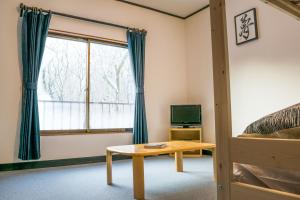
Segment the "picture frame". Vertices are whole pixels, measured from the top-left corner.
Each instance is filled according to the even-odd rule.
[[[257,17],[256,14],[257,14],[256,9],[257,8],[253,8],[237,15],[234,17],[235,25],[235,31],[236,45],[240,45],[254,40],[258,39]]]

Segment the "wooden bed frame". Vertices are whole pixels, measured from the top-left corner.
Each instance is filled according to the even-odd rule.
[[[210,0],[210,9],[212,37],[213,70],[214,88],[216,133],[217,157],[217,190],[218,200],[300,200],[300,195],[264,188],[238,182],[234,182],[232,178],[232,167],[234,162],[239,163],[258,165],[262,167],[271,167],[295,170],[300,170],[300,140],[274,139],[232,138],[231,117],[230,96],[229,77],[229,70],[227,40],[226,13],[225,8],[225,0]]]

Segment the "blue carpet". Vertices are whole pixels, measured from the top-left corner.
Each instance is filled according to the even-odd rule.
[[[92,164],[50,168],[5,172],[0,173],[0,200],[128,200],[133,199],[132,182],[132,173],[131,160],[113,161],[113,186],[106,185],[106,167],[105,163],[98,163]],[[145,158],[145,196],[147,200],[216,200],[216,186],[213,180],[213,169],[211,157],[193,158],[184,158],[184,173],[177,173],[175,169],[174,159],[167,156],[162,156],[158,157]]]

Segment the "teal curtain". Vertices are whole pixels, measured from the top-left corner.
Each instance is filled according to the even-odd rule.
[[[146,115],[144,95],[144,76],[145,54],[145,42],[146,32],[137,30],[127,30],[127,37],[129,53],[131,61],[136,89],[135,108],[134,122],[133,129],[133,143],[138,144],[147,143],[148,141],[147,123],[146,119]]]
[[[23,80],[22,103],[21,123],[20,130],[20,140],[19,153],[18,157],[23,160],[32,160],[40,158],[40,137],[39,118],[38,109],[37,86],[38,77],[45,45],[49,25],[51,17],[51,13],[43,13],[37,9],[31,10],[22,10],[22,66]]]

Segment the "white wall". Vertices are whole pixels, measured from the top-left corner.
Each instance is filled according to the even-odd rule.
[[[88,1],[80,0],[66,0],[62,1],[58,0],[45,1],[31,0],[1,0],[0,11],[0,22],[1,26],[0,37],[0,92],[1,96],[0,111],[0,163],[5,163],[18,162],[17,157],[19,142],[19,119],[21,95],[21,82],[18,41],[18,28],[19,12],[16,10],[21,2],[30,5],[76,15],[144,29],[148,30],[146,48],[145,92],[149,137],[150,142],[167,140],[168,136],[169,118],[169,104],[187,102],[186,81],[186,51],[185,40],[184,21],[176,18],[111,0],[92,0]],[[105,146],[123,144],[130,144],[132,138],[131,134],[109,134],[105,135],[65,136],[47,136],[41,137],[41,152],[43,160],[104,155]],[[110,27],[54,16],[51,22],[50,28],[99,36],[114,39],[125,40],[125,31]]]
[[[185,27],[186,31],[187,51],[187,71],[188,101],[191,103],[197,103],[202,105],[203,134],[205,142],[215,142],[214,100],[213,81],[212,63],[211,40],[210,17],[210,12],[208,8],[191,17],[186,20]]]
[[[233,135],[237,135],[243,131],[247,125],[263,116],[293,104],[300,102],[300,58],[299,54],[300,50],[300,23],[292,17],[270,6],[259,0],[244,1],[238,0],[227,0],[226,3],[228,36],[230,71],[232,110]],[[258,40],[238,46],[235,43],[234,16],[242,12],[255,7],[257,10],[259,36]]]

